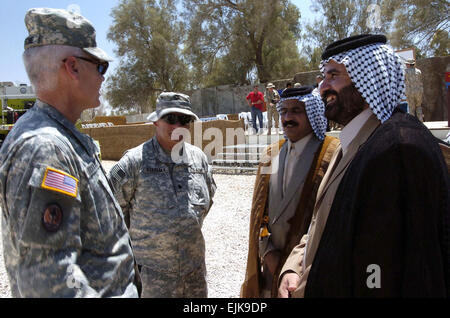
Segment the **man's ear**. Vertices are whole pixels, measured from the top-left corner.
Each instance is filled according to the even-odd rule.
[[[63,62],[64,64],[64,68],[68,75],[70,77],[73,79],[78,79],[79,77],[78,66],[79,66],[75,57],[69,57]]]

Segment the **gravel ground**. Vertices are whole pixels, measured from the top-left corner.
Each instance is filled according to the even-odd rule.
[[[255,176],[237,175],[215,175],[214,178],[217,186],[217,190],[214,199],[214,203],[209,213],[204,222],[203,229],[206,245],[206,258],[208,289],[208,293],[209,297],[214,298],[218,297],[225,298],[230,298],[239,297],[240,287],[244,279],[248,248],[248,237],[251,203]]]
[[[217,187],[213,205],[203,224],[203,232],[206,244],[206,258],[208,290],[209,298],[232,298],[239,297],[240,286],[244,278],[247,253],[248,249],[248,232],[251,202],[255,177],[254,175],[224,175],[216,174],[214,177]],[[0,240],[0,298],[11,297],[9,286],[3,259],[3,247]],[[107,172],[115,162],[111,161],[102,161]]]
[[[2,239],[0,239],[0,298],[10,298],[11,296],[9,285],[9,282],[7,276],[3,258],[3,248]],[[0,227],[0,238],[1,236],[1,225]]]

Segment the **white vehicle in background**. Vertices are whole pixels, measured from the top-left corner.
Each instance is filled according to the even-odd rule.
[[[0,82],[0,98],[2,113],[1,111],[0,132],[0,145],[19,118],[29,109],[33,106],[36,100],[36,96],[32,86],[25,84],[21,84],[17,85],[12,82]]]

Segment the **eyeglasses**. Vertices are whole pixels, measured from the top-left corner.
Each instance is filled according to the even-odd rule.
[[[168,114],[162,117],[162,119],[167,123],[171,125],[176,125],[174,124],[180,123],[180,125],[184,126],[192,122],[193,120],[192,116],[188,115],[180,115],[172,114]]]
[[[83,57],[78,56],[74,56],[74,57],[91,63],[97,65],[97,71],[102,75],[104,75],[106,72],[109,66],[109,63],[105,61],[106,62],[102,62],[90,59]],[[64,59],[63,62],[65,63],[67,59]]]

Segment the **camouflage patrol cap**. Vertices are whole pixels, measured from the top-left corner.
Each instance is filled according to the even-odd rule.
[[[63,45],[81,48],[81,49],[102,61],[113,61],[102,49],[97,47],[95,30],[90,21],[79,14],[62,9],[44,8],[32,8],[26,13],[25,20],[26,26],[30,35],[26,38],[24,46],[25,50],[32,47],[51,45]]]
[[[179,113],[192,116],[195,120],[199,120],[198,116],[192,112],[190,99],[189,96],[181,93],[171,92],[162,92],[158,97],[156,103],[156,111],[150,114],[147,119],[152,122],[155,122],[165,115],[172,113]]]

